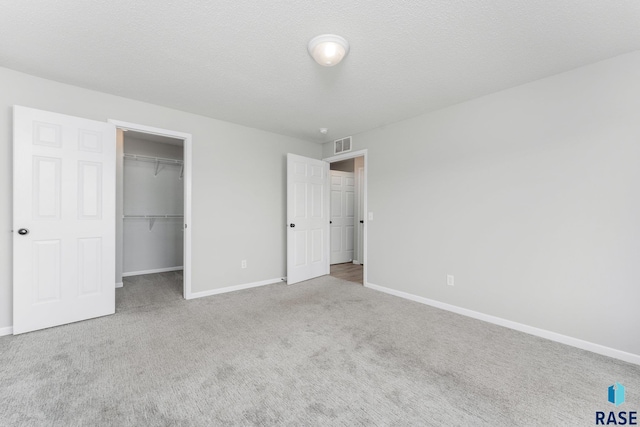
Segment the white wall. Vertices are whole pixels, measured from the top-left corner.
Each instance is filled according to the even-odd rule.
[[[0,176],[0,322],[0,328],[12,325],[12,274],[12,104],[20,105],[103,121],[113,119],[193,134],[193,223],[193,276],[192,291],[197,292],[281,277],[285,275],[286,221],[286,152],[317,158],[321,158],[321,145],[154,105],[63,84],[0,68]],[[241,259],[248,259],[248,269],[240,269]]]
[[[123,264],[123,273],[129,273],[179,267],[183,265],[184,230],[182,218],[152,219],[125,218],[123,222]],[[181,165],[161,163],[156,176],[156,163],[125,158],[123,170],[124,215],[183,215],[184,197],[184,180],[180,179]],[[124,136],[124,153],[178,160],[182,160],[184,147],[139,139],[131,137],[127,131]]]
[[[640,52],[635,52],[354,136],[354,150],[368,148],[369,211],[374,211],[374,221],[369,222],[368,279],[371,283],[640,355],[640,121]],[[455,274],[455,287],[446,286],[446,274]],[[324,144],[324,157],[332,156],[332,144]]]

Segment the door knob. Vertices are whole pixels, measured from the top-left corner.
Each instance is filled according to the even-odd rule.
[[[21,235],[27,235],[29,232],[29,230],[24,228],[22,228],[18,230],[18,234]]]
[[[330,221],[330,224],[332,224],[332,221]]]
[[[290,226],[292,228],[296,227],[295,226],[295,224],[291,223]]]
[[[362,224],[364,224],[364,221],[362,220],[358,221]]]

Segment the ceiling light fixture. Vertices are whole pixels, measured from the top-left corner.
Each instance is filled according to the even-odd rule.
[[[317,63],[323,66],[328,67],[336,65],[346,56],[349,51],[349,44],[345,39],[339,36],[330,34],[325,34],[314,37],[309,43],[308,48],[309,53]]]

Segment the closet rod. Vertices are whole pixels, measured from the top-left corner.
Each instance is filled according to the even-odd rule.
[[[154,157],[146,156],[133,154],[129,154],[125,153],[123,157],[127,158],[141,161],[160,162],[172,164],[183,165],[184,161],[183,160]]]

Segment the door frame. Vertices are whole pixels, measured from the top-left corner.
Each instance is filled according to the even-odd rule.
[[[360,216],[365,217],[364,205],[363,201],[364,197],[364,167],[360,167],[354,172],[358,177],[358,183],[359,185],[357,191],[358,191],[357,210],[357,215]],[[357,233],[357,242],[355,254],[357,254],[357,259],[354,258],[354,263],[360,264],[364,265],[363,252],[364,243],[363,239],[365,226],[361,228]],[[355,225],[359,226],[359,222]]]
[[[363,212],[364,216],[363,239],[363,254],[361,263],[363,263],[363,286],[367,286],[368,252],[368,149],[365,149],[332,156],[321,160],[331,163],[359,157],[364,157],[364,162],[363,173],[364,177],[363,181]],[[330,253],[330,243],[326,249],[327,259],[329,259]]]
[[[159,128],[138,124],[118,120],[110,119],[107,122],[114,124],[117,129],[129,130],[144,133],[157,135],[184,140],[184,171],[183,175],[184,185],[184,238],[183,242],[184,246],[183,255],[183,299],[190,299],[192,294],[191,279],[192,237],[192,135],[188,133],[180,132]]]

